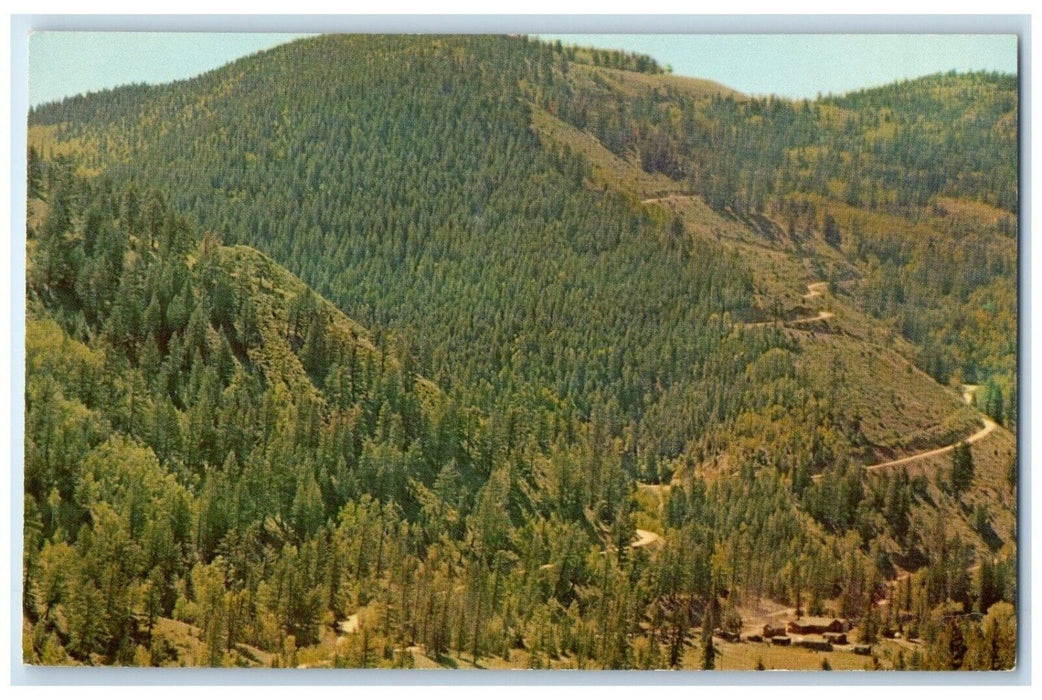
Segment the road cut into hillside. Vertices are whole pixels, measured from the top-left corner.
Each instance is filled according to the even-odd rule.
[[[804,299],[811,299],[817,297],[821,297],[828,286],[828,282],[818,282],[807,284],[808,292],[801,297]]]
[[[746,327],[762,327],[774,325],[780,322],[784,325],[793,325],[810,323],[832,319],[835,315],[833,312],[824,310],[813,316],[804,317],[788,320],[779,319],[770,321],[758,322],[745,324]],[[805,300],[822,296],[828,285],[828,282],[816,282],[807,284],[808,292],[801,297]]]
[[[638,528],[636,529],[637,539],[631,544],[631,548],[638,548],[647,546],[658,542],[662,542],[663,538],[659,534]]]
[[[864,467],[866,471],[873,472],[903,465],[921,459],[942,455],[954,450],[961,442],[972,444],[988,436],[998,427],[997,423],[986,417],[982,416],[983,428],[964,440],[943,447],[902,458]]]
[[[678,203],[695,199],[695,195],[689,195],[675,194],[662,197],[651,198],[645,199],[640,202],[643,204],[666,203]]]
[[[637,528],[635,531],[636,538],[629,546],[634,549],[640,548],[664,541],[661,535],[644,529]],[[554,568],[554,563],[548,563],[540,566],[538,570],[545,570]],[[607,554],[615,548],[609,548],[601,551],[600,554]]]

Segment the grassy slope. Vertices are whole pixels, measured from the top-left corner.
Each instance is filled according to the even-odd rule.
[[[817,298],[805,299],[807,285],[821,280],[821,261],[812,247],[796,247],[790,240],[771,240],[741,221],[722,217],[696,198],[688,197],[678,201],[648,204],[649,207],[666,208],[682,217],[691,235],[717,239],[741,252],[744,262],[753,272],[762,319],[797,319],[812,316],[825,309],[835,314],[834,318],[812,325],[787,325],[787,333],[798,342],[802,354],[799,362],[806,370],[828,366],[837,359],[847,371],[849,391],[856,399],[858,412],[865,418],[863,426],[875,452],[865,459],[890,457],[945,443],[963,431],[971,432],[976,420],[973,412],[963,406],[957,392],[936,383],[907,361],[913,350],[884,325],[868,317],[828,292]]]
[[[639,164],[620,158],[607,149],[594,137],[561,120],[545,111],[533,107],[532,118],[532,127],[544,142],[559,148],[567,147],[574,153],[580,154],[590,165],[593,184],[610,188],[638,198],[658,197],[681,191],[680,184],[661,174],[644,172]]]
[[[577,63],[572,63],[571,67],[573,79],[594,81],[622,94],[630,97],[645,93],[648,89],[661,91],[670,90],[687,96],[699,98],[708,98],[716,95],[725,97],[730,96],[740,100],[743,96],[740,92],[711,80],[668,74],[643,73]]]

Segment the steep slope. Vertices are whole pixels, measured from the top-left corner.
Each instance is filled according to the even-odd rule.
[[[101,134],[126,144],[134,158],[108,166],[106,173],[119,179],[145,178],[169,192],[173,203],[226,242],[247,242],[274,257],[379,335],[387,329],[406,340],[424,372],[445,387],[487,407],[522,388],[532,395],[547,391],[588,417],[596,407],[620,425],[639,419],[661,389],[703,374],[708,358],[721,352],[722,316],[740,316],[747,305],[748,279],[737,262],[709,241],[682,241],[624,197],[585,188],[586,162],[574,153],[546,150],[533,133],[521,81],[552,70],[557,57],[545,47],[500,37],[324,37],[281,47],[185,84],[157,89],[144,104],[114,93],[100,114],[76,100],[33,114],[34,124],[60,124],[61,138],[93,142]]]
[[[118,140],[85,160],[119,177],[150,177],[206,228],[265,250],[367,325],[407,338],[405,351],[444,386],[488,406],[521,387],[534,393],[549,391],[590,417],[597,409],[617,424],[637,422],[638,452],[674,458],[686,439],[656,436],[703,434],[722,418],[714,405],[747,401],[729,389],[699,405],[679,406],[669,398],[715,379],[705,368],[729,356],[720,338],[734,321],[770,320],[779,310],[796,319],[802,310],[785,298],[829,274],[855,278],[865,266],[816,244],[811,233],[831,206],[817,206],[807,233],[787,234],[778,214],[740,214],[738,221],[705,212],[672,217],[612,192],[646,198],[701,186],[697,168],[730,181],[746,180],[747,157],[700,130],[736,125],[751,132],[739,140],[760,143],[768,122],[782,160],[759,167],[780,169],[811,131],[827,126],[842,153],[875,136],[851,124],[854,136],[842,136],[825,104],[808,111],[787,103],[755,104],[719,88],[656,73],[652,63],[644,73],[610,67],[640,61],[588,55],[513,38],[324,37],[292,44],[233,64],[195,81],[157,88],[144,99],[135,88],[39,109],[32,118],[38,130],[59,128],[66,144]],[[938,366],[974,362],[949,350],[953,322],[914,311],[902,323],[922,346],[905,354],[944,380],[950,372]],[[808,275],[784,275],[769,290],[761,280],[759,256],[751,258],[760,289],[749,283],[750,258],[727,257],[717,241],[729,233],[780,251],[783,259],[807,257]],[[1008,354],[984,376],[1000,375],[1009,394],[1012,366]],[[985,81],[958,104],[1004,88],[999,80]],[[890,303],[862,308],[890,318],[904,310]],[[678,159],[675,171],[656,162],[656,148]],[[912,108],[900,102],[890,108],[903,125]],[[978,346],[983,331],[965,335],[958,348]],[[929,127],[958,107],[925,113]],[[849,297],[870,299],[867,279]],[[888,150],[877,157],[884,168],[897,167]],[[859,227],[837,211],[843,233]],[[884,429],[908,433],[901,417]],[[112,168],[122,151],[135,156]],[[727,194],[730,211],[745,211]],[[867,243],[851,242],[862,256]],[[697,235],[678,236],[678,225]],[[978,382],[973,369],[959,374]],[[973,289],[959,285],[962,300]],[[736,165],[720,159],[731,151]],[[606,193],[585,185],[609,185]]]
[[[848,303],[886,323],[897,322],[897,330],[915,345],[915,361],[941,382],[989,383],[990,404],[998,411],[1015,400],[1017,142],[1017,83],[1013,76],[977,73],[937,75],[812,103],[754,99],[670,90],[660,75],[641,76],[645,90],[623,89],[606,80],[591,80],[588,75],[567,72],[539,102],[560,119],[599,140],[613,155],[674,179],[676,186],[656,185],[674,206],[698,198],[745,225],[734,227],[693,217],[708,232],[763,244],[813,265],[810,282],[829,279],[847,293]],[[641,186],[638,197],[654,200],[651,188]],[[759,234],[750,239],[743,228]]]
[[[437,660],[452,647],[479,655],[520,650],[534,664],[545,654],[566,654],[566,664],[634,665],[629,642],[596,644],[577,636],[559,649],[540,640],[551,609],[554,625],[599,626],[598,636],[643,617],[629,609],[659,605],[651,583],[659,574],[643,542],[666,542],[658,532],[635,531],[622,445],[607,443],[597,427],[560,413],[527,427],[516,410],[488,413],[457,405],[281,267],[251,248],[220,246],[211,236],[200,237],[155,194],[77,178],[63,164],[41,162],[29,231],[23,623],[25,660],[34,663],[170,665],[335,664],[359,665],[407,663],[393,648],[419,645]],[[808,552],[830,572],[817,583],[827,588],[840,574],[828,566],[832,539],[786,496],[781,481],[769,479],[747,486],[784,527],[761,531],[763,545]],[[685,595],[704,597],[713,585],[700,558],[715,545],[707,525],[688,523],[684,544],[669,536],[699,577],[684,581]],[[715,518],[750,494],[731,490],[692,501],[700,518]],[[382,639],[379,652],[359,642],[361,629]],[[623,582],[644,578],[638,602]],[[610,619],[597,615],[600,600],[615,611]]]
[[[31,366],[27,406],[39,422],[27,436],[30,575],[26,585],[33,653],[104,662],[168,659],[169,646],[153,645],[148,590],[162,591],[155,614],[176,617],[202,638],[195,664],[240,663],[257,649],[272,663],[408,664],[416,648],[434,658],[520,654],[525,665],[677,666],[685,639],[719,605],[763,596],[859,618],[887,593],[883,581],[915,568],[930,585],[907,601],[918,626],[934,631],[930,610],[950,597],[966,610],[1013,598],[1013,435],[1000,429],[973,445],[973,478],[953,479],[949,456],[917,458],[911,473],[862,467],[934,450],[978,431],[980,416],[961,402],[961,380],[989,382],[984,409],[1000,412],[1014,376],[1013,241],[1009,206],[1008,162],[977,157],[983,128],[1006,153],[1009,85],[995,75],[944,78],[943,103],[914,124],[916,99],[804,104],[746,99],[715,86],[665,75],[646,57],[592,54],[506,37],[319,37],[255,55],[191,81],[91,95],[34,110],[29,133],[38,152],[69,158],[89,180],[65,182],[62,167],[38,163],[30,221],[30,297],[37,314],[58,324],[33,330],[63,351]],[[148,498],[188,503],[174,555],[137,561],[119,582],[134,581],[100,631],[65,624],[67,609],[89,607],[56,572],[66,565],[88,593],[113,585],[99,565],[75,565],[66,541],[90,551],[99,504],[113,504],[131,541],[141,535],[134,497],[71,485],[131,451],[153,480],[172,478],[170,494]],[[893,147],[888,114],[915,139],[950,140],[954,154],[930,146],[907,191],[892,178],[910,167]],[[54,457],[53,415],[65,416],[61,434],[83,434],[82,450]],[[994,556],[1003,575],[969,586],[965,567]],[[634,496],[634,480],[678,484],[655,503]],[[63,384],[48,373],[66,355],[87,358],[67,373],[82,385]],[[662,537],[662,547],[627,548],[637,525]],[[981,300],[998,305],[999,319],[958,320]],[[946,132],[942,121],[979,99],[978,116]],[[972,160],[973,177],[949,182],[934,175]],[[162,201],[208,232],[197,240]],[[929,275],[928,256],[936,258],[960,275]],[[373,331],[351,322],[279,264]],[[147,182],[164,193],[140,199],[132,182]],[[917,96],[931,81],[898,89]],[[854,181],[869,197],[836,187]],[[111,562],[106,549],[87,561]]]
[[[264,255],[245,247],[222,247],[206,236],[201,239],[153,193],[142,199],[133,187],[120,194],[72,177],[58,165],[40,164],[48,173],[34,206],[47,210],[29,230],[28,309],[26,356],[25,569],[26,659],[44,663],[191,664],[249,663],[275,643],[252,631],[262,616],[251,601],[235,621],[212,609],[243,589],[254,592],[273,556],[287,567],[344,506],[365,494],[397,503],[400,510],[415,515],[417,494],[435,479],[427,459],[440,463],[442,456],[409,448],[415,442],[430,450],[461,451],[459,443],[418,435],[440,424],[447,408],[440,392],[374,343],[368,333]],[[311,601],[269,600],[272,625],[306,644],[319,633]],[[170,616],[201,627],[199,654],[180,658]],[[464,503],[477,475],[461,461],[457,502]],[[304,585],[297,572],[290,586]]]

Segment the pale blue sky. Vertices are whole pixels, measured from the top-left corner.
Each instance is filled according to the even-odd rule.
[[[1017,39],[1015,35],[916,35],[912,34],[792,35],[758,35],[721,34],[693,36],[669,35],[540,35],[567,43],[629,50],[650,55],[663,65],[670,64],[676,74],[711,79],[747,94],[760,95],[772,94],[794,98],[813,98],[819,93],[840,93],[949,70],[986,70],[1017,74]]]
[[[541,35],[571,43],[641,52],[673,67],[675,73],[711,79],[748,94],[774,94],[795,98],[842,92],[952,69],[1017,72],[1017,43],[1014,35],[651,35],[581,35]],[[28,101],[31,105],[129,83],[160,83],[191,77],[220,66],[236,58],[288,41],[300,35],[272,34],[85,32],[38,32],[30,38]]]
[[[133,83],[163,83],[191,77],[223,65],[237,58],[286,42],[300,35],[267,33],[167,33],[111,32],[36,32],[29,39],[28,102],[31,106],[73,95]]]

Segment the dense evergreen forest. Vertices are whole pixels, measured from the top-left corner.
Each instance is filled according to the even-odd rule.
[[[668,75],[648,57],[496,37],[325,36],[286,44],[185,82],[123,88],[46,105],[30,113],[25,446],[24,653],[28,662],[53,664],[412,666],[425,659],[444,665],[592,668],[715,668],[738,657],[713,632],[740,633],[762,601],[854,621],[874,668],[1010,668],[1016,639],[1016,80],[1007,76],[950,74],[810,103],[751,100]],[[727,239],[734,226],[763,248],[827,272],[829,312],[809,325],[787,324],[800,310],[766,305],[768,262]],[[668,183],[667,191],[639,193],[597,181],[602,162],[533,128],[537,116],[591,138],[604,152]],[[958,384],[981,384],[976,405],[1002,426],[970,446],[981,417],[958,397]],[[887,460],[955,442],[959,447],[917,468],[889,468]],[[678,192],[707,211],[661,210],[653,198]],[[917,644],[881,646],[897,633]]]

